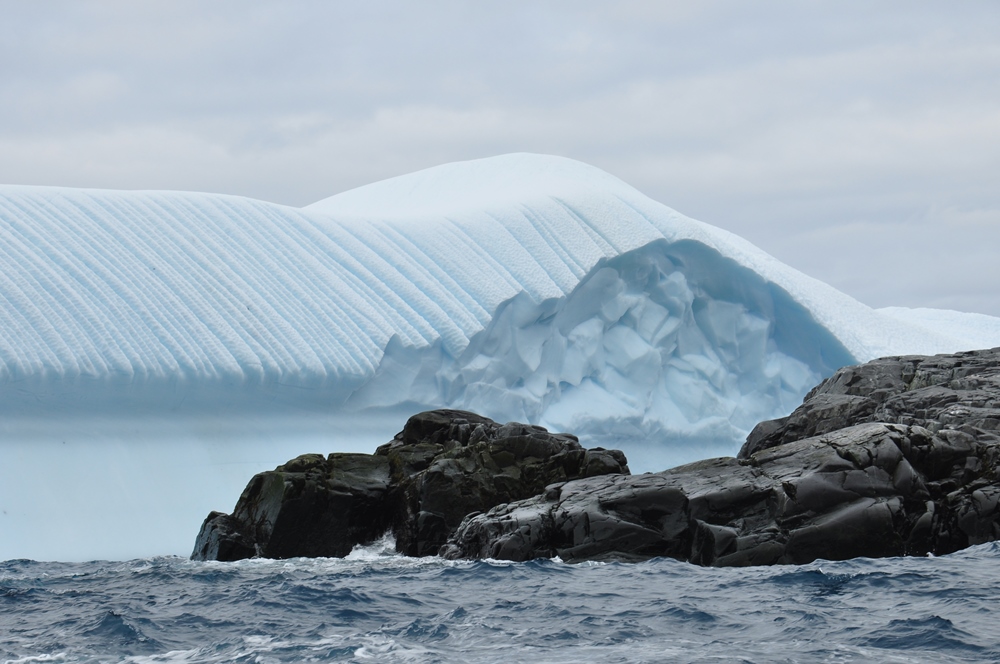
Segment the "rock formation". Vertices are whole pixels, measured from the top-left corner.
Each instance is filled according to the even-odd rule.
[[[404,554],[518,560],[558,556],[567,561],[598,559],[636,560],[663,555],[704,565],[755,565],[870,556],[944,554],[1000,536],[1000,349],[927,357],[893,357],[841,369],[809,393],[802,405],[787,417],[757,425],[736,458],[709,459],[659,473],[631,476],[621,452],[583,449],[574,437],[519,423],[500,424],[466,411],[431,411],[411,417],[401,433],[373,454],[306,454],[252,479],[231,516],[214,512],[205,521],[195,547],[194,559],[234,560],[247,557],[341,556],[391,530]]]
[[[192,558],[198,560],[236,560],[249,557],[346,556],[355,545],[369,543],[392,530],[400,552],[415,556],[436,554],[466,515],[541,493],[549,484],[607,473],[629,473],[625,457],[620,451],[584,450],[573,435],[549,433],[541,427],[512,423],[503,425],[464,411],[436,410],[412,416],[400,434],[373,454],[306,454],[252,478],[231,515],[213,512],[207,517],[198,536]]]
[[[664,555],[705,565],[742,565],[809,562],[818,558],[837,559],[865,556],[944,554],[978,543],[1000,539],[1000,349],[927,357],[892,357],[842,369],[813,390],[790,416],[756,426],[737,458],[712,459],[654,474],[601,476],[551,485],[542,494],[467,517],[441,553],[449,558],[484,557],[514,560],[558,556],[567,561],[594,559],[640,559]]]

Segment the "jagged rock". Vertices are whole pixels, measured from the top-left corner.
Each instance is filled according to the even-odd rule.
[[[390,521],[386,497],[390,484],[389,461],[386,457],[361,454],[332,454],[325,458],[318,454],[305,454],[276,468],[253,477],[239,499],[232,515],[213,512],[205,519],[191,558],[201,560],[237,560],[251,557],[286,558],[300,556],[346,556],[356,543],[373,541],[385,533]]]
[[[945,554],[973,544],[1000,539],[1000,409],[1000,349],[941,356],[888,358],[841,370],[810,393],[802,406],[786,418],[757,425],[738,458],[712,459],[654,474],[596,477],[549,486],[543,494],[467,517],[441,552],[448,558],[492,558],[518,560],[559,555],[563,560],[609,559],[632,560],[665,555],[705,565],[742,565],[809,562],[818,558],[837,559],[866,556]]]
[[[947,355],[887,357],[864,364],[842,368],[807,394],[802,405],[786,418],[760,423],[750,434],[739,455],[743,459],[760,450],[864,422],[881,422],[921,426],[933,432],[945,429],[967,430],[977,438],[995,440],[1000,426],[1000,348]]]
[[[395,534],[399,551],[409,555],[435,555],[466,515],[540,493],[548,484],[594,475],[629,472],[624,455],[617,450],[584,450],[573,435],[550,433],[540,427],[514,423],[503,424],[463,411],[437,410],[412,416],[401,433],[373,454],[306,454],[252,478],[231,515],[211,512],[200,532],[191,558],[202,560],[235,560],[248,557],[345,556],[355,545],[372,542],[389,530]]]
[[[407,554],[520,560],[558,555],[565,560],[609,559],[630,560],[668,556],[706,565],[753,565],[870,556],[942,554],[1000,537],[1000,349],[941,356],[888,358],[841,370],[814,390],[791,416],[756,426],[737,458],[712,459],[654,474],[630,476],[621,452],[582,449],[574,437],[520,424],[501,425],[471,413],[435,410],[412,417],[399,435],[372,455],[305,455],[252,479],[231,516],[213,512],[203,526],[193,558],[234,559],[250,556],[345,555],[354,545],[374,540],[387,529],[395,532],[398,550]]]
[[[198,560],[209,560],[230,561],[244,559],[256,555],[254,543],[243,531],[243,524],[228,514],[212,511],[206,519],[199,534],[195,550],[191,558]]]

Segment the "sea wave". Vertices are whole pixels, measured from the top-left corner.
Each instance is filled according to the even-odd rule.
[[[1000,544],[988,544],[940,558],[861,559],[805,565],[726,569],[703,568],[665,558],[634,564],[569,565],[553,559],[521,563],[408,558],[395,554],[388,538],[339,559],[246,560],[235,563],[195,562],[174,556],[118,562],[59,563],[12,560],[0,564],[0,660],[11,662],[264,662],[313,661],[443,662],[447,661],[766,662],[975,662],[1000,660],[1000,638],[992,615],[1000,595]]]

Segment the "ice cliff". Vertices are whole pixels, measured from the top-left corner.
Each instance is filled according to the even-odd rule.
[[[248,476],[304,452],[372,451],[418,410],[441,407],[472,410],[499,421],[520,420],[580,435],[582,444],[624,448],[634,471],[657,470],[686,460],[735,453],[754,423],[788,414],[813,385],[842,365],[890,354],[947,352],[1000,345],[1000,321],[990,317],[925,310],[874,310],[782,264],[737,236],[682,216],[596,168],[558,157],[517,154],[438,167],[355,189],[300,209],[232,196],[171,192],[128,192],[0,185],[0,465],[11,470],[0,488],[0,557],[83,558],[187,553],[191,533],[209,509],[227,509]],[[19,469],[44,469],[45,482]]]
[[[955,351],[968,347],[966,340],[933,333],[911,321],[883,314],[789,268],[734,235],[682,216],[596,168],[557,157],[517,154],[443,166],[370,185],[298,209],[230,196],[167,192],[122,192],[8,186],[0,189],[0,304],[5,322],[0,332],[0,411],[18,415],[63,412],[188,412],[291,407],[347,411],[404,404],[468,408],[501,420],[518,419],[598,437],[739,440],[759,420],[787,413],[818,380],[846,363],[894,353]]]

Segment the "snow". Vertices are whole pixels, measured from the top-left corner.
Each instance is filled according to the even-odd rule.
[[[599,169],[558,157],[518,154],[436,167],[349,191],[300,209],[231,196],[174,192],[131,192],[0,186],[0,426],[3,467],[49,467],[66,489],[85,496],[62,517],[61,528],[84,528],[74,539],[74,556],[184,553],[208,509],[229,509],[251,472],[275,465],[296,453],[370,446],[388,439],[414,410],[444,406],[471,409],[502,421],[514,419],[578,433],[586,444],[618,445],[630,455],[635,470],[656,470],[678,462],[734,450],[756,421],[788,413],[812,386],[841,365],[889,354],[933,353],[1000,345],[1000,318],[952,312],[871,308],[786,266],[734,234],[685,217]],[[28,480],[0,487],[0,556],[60,554],[57,534],[32,549],[24,540],[52,513]],[[139,549],[122,549],[116,529],[140,512],[174,524],[162,534],[142,525]],[[166,498],[179,491],[187,497],[173,511]],[[226,458],[230,474],[203,459]],[[202,464],[179,478],[176,469]],[[76,452],[59,454],[64,439]]]
[[[982,314],[925,308],[886,307],[877,310],[878,313],[932,333],[941,334],[963,340],[968,348],[989,348],[996,347],[1000,338],[1000,318]]]

